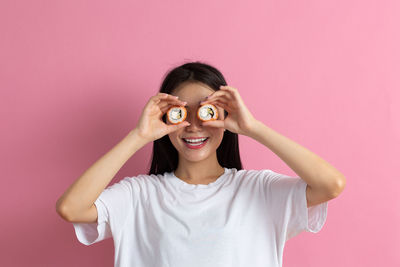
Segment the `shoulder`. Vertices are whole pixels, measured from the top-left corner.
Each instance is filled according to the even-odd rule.
[[[116,190],[125,192],[129,192],[136,198],[142,198],[147,199],[149,195],[154,195],[154,193],[158,191],[163,182],[164,175],[158,174],[160,175],[149,174],[151,175],[145,174],[137,174],[139,175],[125,177],[118,182],[109,187]]]
[[[143,190],[150,187],[159,185],[159,184],[162,178],[163,180],[164,175],[158,174],[160,175],[149,174],[151,175],[145,174],[137,174],[139,175],[131,176],[127,176],[121,179],[120,181],[116,182],[107,188],[115,188],[115,189],[119,188],[123,189],[124,188],[132,188],[134,191]]]
[[[121,180],[131,184],[135,186],[144,186],[157,185],[163,179],[166,174],[156,174],[158,175],[152,174],[137,174],[139,175],[129,177],[125,177],[125,178]]]
[[[268,169],[254,170],[256,169],[241,169],[243,170],[238,170],[233,172],[233,175],[235,180],[239,180],[244,183],[249,183],[253,184],[256,183],[260,185],[265,185],[272,175],[273,171]]]
[[[256,180],[265,184],[266,185],[273,184],[276,182],[283,183],[287,181],[290,183],[296,182],[300,179],[292,179],[297,177],[293,177],[280,173],[276,172],[270,169],[262,169],[258,170],[252,169],[247,170],[243,169],[236,172],[235,175],[237,178],[245,180]]]
[[[268,169],[254,170],[256,169],[243,169],[235,172],[235,175],[238,177],[246,179],[251,178],[266,179],[264,178],[270,176],[270,175],[272,171]]]

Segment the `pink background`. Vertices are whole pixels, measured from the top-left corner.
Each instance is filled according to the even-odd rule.
[[[71,224],[62,220],[55,211],[55,202],[72,182],[135,127],[142,109],[148,98],[157,93],[164,74],[170,68],[191,60],[201,60],[219,68],[230,85],[238,89],[250,111],[267,125],[324,158],[347,176],[347,187],[339,197],[329,202],[327,222],[321,232],[314,234],[305,232],[286,243],[283,263],[285,267],[334,266],[400,266],[399,144],[400,128],[400,1],[341,0],[337,1],[180,1],[29,1],[1,0],[0,5],[0,57],[1,113],[1,215],[0,266],[113,266],[112,238],[88,247],[78,242]],[[297,176],[288,166],[267,148],[242,135],[239,143],[245,169],[271,169],[288,175]],[[147,172],[151,150],[150,143],[130,159],[117,174],[111,184],[125,177]]]

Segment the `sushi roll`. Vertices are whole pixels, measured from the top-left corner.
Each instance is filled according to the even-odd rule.
[[[205,121],[216,120],[218,117],[218,113],[217,109],[214,105],[210,104],[203,104],[198,110],[198,111],[197,115],[200,120]]]
[[[185,107],[181,106],[172,106],[167,112],[167,117],[170,123],[174,124],[178,124],[182,122],[186,119],[187,115],[187,111]]]

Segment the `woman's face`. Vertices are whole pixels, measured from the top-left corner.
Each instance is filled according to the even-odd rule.
[[[173,145],[178,151],[180,159],[185,158],[186,160],[194,162],[201,161],[209,157],[214,155],[222,140],[224,132],[223,128],[212,127],[208,126],[201,126],[202,121],[198,119],[197,112],[201,101],[205,100],[207,96],[213,93],[213,89],[202,83],[185,83],[173,90],[171,94],[179,97],[180,100],[187,102],[186,108],[188,113],[186,119],[191,124],[188,126],[180,129],[169,134],[168,135]],[[224,116],[224,110],[217,106],[218,114],[218,120],[223,120]],[[194,141],[201,138],[207,138],[204,142],[188,143],[188,139]],[[167,119],[167,124],[171,124],[168,121]]]

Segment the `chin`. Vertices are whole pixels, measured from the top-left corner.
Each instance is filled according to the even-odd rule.
[[[197,150],[191,150],[183,148],[182,150],[178,150],[179,156],[184,158],[189,161],[193,162],[197,162],[202,161],[210,157],[215,151],[210,151],[209,149],[201,151]]]
[[[210,155],[192,155],[184,154],[180,153],[179,156],[181,158],[183,158],[188,161],[193,162],[200,162],[207,159]]]
[[[191,162],[199,162],[205,160],[210,157],[214,155],[214,153],[216,153],[217,146],[218,145],[213,142],[213,138],[209,138],[209,140],[207,140],[207,145],[206,143],[203,147],[196,149],[192,149],[188,147],[186,143],[182,140],[174,140],[174,142],[172,142],[174,146],[177,150],[180,158],[183,158]]]

